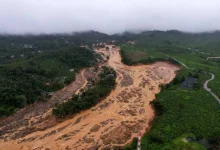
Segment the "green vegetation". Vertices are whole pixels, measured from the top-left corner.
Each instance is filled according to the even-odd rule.
[[[184,150],[182,149],[201,150],[206,149],[196,141],[191,142],[185,141],[184,143],[183,138],[188,137],[193,137],[196,139],[207,139],[209,143],[216,144],[218,143],[220,130],[220,126],[218,125],[220,120],[220,107],[217,101],[208,93],[204,91],[201,85],[210,76],[207,74],[200,74],[199,80],[200,84],[200,88],[198,89],[190,90],[182,89],[180,85],[181,81],[192,73],[196,73],[185,69],[182,69],[178,74],[175,80],[173,80],[169,85],[163,86],[162,90],[150,104],[153,105],[156,111],[156,117],[152,126],[151,130],[143,136],[141,144],[142,149],[147,149],[151,150],[164,149],[164,150],[177,149]],[[137,142],[133,140],[131,144],[123,148],[126,149],[136,149],[132,146]]]
[[[0,35],[0,62],[1,64],[10,63],[26,59],[31,59],[29,58],[35,57],[43,53],[48,52],[49,52],[60,49],[69,49],[73,47],[78,47],[82,45],[86,45],[90,46],[98,41],[101,42],[111,38],[108,35],[101,33],[93,31],[87,31],[89,32],[84,32],[68,34],[57,34],[49,35],[51,34],[37,35]]]
[[[220,96],[220,63],[205,58],[212,56],[219,56],[220,52],[219,45],[220,39],[219,41],[220,32],[210,33],[193,34],[187,33],[183,33],[176,31],[161,32],[159,31],[143,32],[136,36],[136,45],[124,44],[122,45],[122,52],[123,62],[130,65],[137,63],[151,63],[151,59],[158,60],[167,60],[170,56],[182,62],[192,68],[197,68],[197,72],[183,68],[178,74],[175,80],[170,84],[166,86],[161,86],[162,92],[157,95],[155,100],[151,103],[155,108],[157,116],[155,119],[150,132],[145,134],[142,139],[142,149],[156,150],[157,149],[189,149],[196,150],[205,148],[196,142],[182,142],[181,140],[185,134],[192,134],[197,138],[202,138],[206,139],[213,144],[218,145],[220,132],[220,128],[219,124],[220,120],[220,105],[211,94],[204,90],[202,86],[205,81],[211,77],[210,75],[203,72],[204,70],[215,74],[215,79],[209,83],[209,86],[216,95]],[[195,89],[182,89],[180,85],[185,77],[186,77],[190,74],[199,74],[199,83]],[[133,58],[134,53],[138,53],[139,58]],[[143,55],[141,58],[140,51]]]
[[[209,86],[216,95],[220,97],[220,86],[218,86],[220,83],[220,63],[212,60],[207,60],[207,57],[220,56],[220,49],[219,45],[220,41],[220,32],[206,33],[199,33],[195,34],[191,33],[184,33],[177,31],[169,31],[165,32],[161,31],[147,31],[136,35],[135,38],[137,40],[136,45],[125,44],[121,45],[122,49],[122,60],[124,63],[129,65],[139,63],[145,63],[143,64],[149,63],[160,60],[166,61],[170,61],[169,56],[173,57],[187,65],[188,67],[195,68],[208,71],[215,74],[215,80],[210,82]],[[142,53],[142,58],[140,54],[138,58],[133,58],[134,52],[139,54]],[[132,55],[129,54],[132,53]]]
[[[159,113],[156,118],[152,128],[150,132],[145,135],[142,140],[142,145],[143,149],[164,149],[168,146],[172,146],[172,141],[185,133],[192,133],[199,137],[202,137],[208,139],[218,138],[220,131],[220,126],[217,124],[220,120],[219,113],[220,115],[220,108],[217,102],[211,95],[204,91],[202,87],[196,90],[186,90],[181,88],[179,83],[175,85],[170,86],[157,95],[155,100],[151,103],[159,105],[161,107],[156,107],[156,112]],[[181,81],[182,76],[186,76],[189,72],[186,70],[182,70],[177,76]],[[202,84],[208,76],[207,74],[201,74],[199,79]]]
[[[61,88],[67,83],[75,79],[75,73],[81,69],[95,64],[96,62],[96,58],[95,54],[91,51],[83,48],[72,48],[67,50],[62,49],[45,53],[29,59],[23,60],[13,63],[2,65],[0,67],[0,116],[8,115],[14,112],[17,108],[21,108],[38,100],[44,100],[48,92],[52,92]],[[72,68],[74,68],[74,72],[68,71]]]
[[[107,67],[102,67],[101,72],[99,75],[99,79],[98,83],[97,83],[79,95],[75,95],[67,102],[60,104],[53,109],[53,114],[59,117],[63,117],[67,115],[74,114],[75,114],[83,110],[88,109],[95,105],[103,99],[106,95],[110,93],[110,92],[115,86],[116,73],[114,70],[114,69]]]
[[[123,147],[123,150],[136,150],[137,148],[137,146],[138,138],[133,138],[132,143],[130,143],[130,144]]]
[[[185,142],[184,138],[190,136],[197,139],[204,138],[213,144],[220,143],[220,128],[219,124],[220,120],[220,106],[217,102],[202,86],[205,80],[209,79],[210,75],[203,72],[207,71],[215,74],[215,79],[208,85],[216,95],[220,97],[220,63],[211,59],[207,61],[207,57],[216,57],[220,56],[220,32],[218,31],[211,33],[184,33],[174,30],[172,31],[148,31],[138,34],[124,33],[121,35],[108,35],[92,31],[81,33],[77,33],[70,35],[58,35],[22,36],[4,35],[0,36],[0,115],[3,116],[13,113],[16,109],[45,98],[44,92],[52,92],[64,86],[64,84],[74,80],[75,73],[81,69],[95,64],[96,56],[92,51],[80,48],[76,48],[76,46],[86,45],[90,46],[98,42],[107,42],[111,40],[116,40],[116,44],[121,44],[121,49],[122,61],[126,64],[131,65],[141,63],[145,64],[152,63],[156,61],[169,61],[173,63],[178,63],[169,57],[171,57],[181,61],[189,67],[198,69],[198,72],[182,68],[173,82],[166,86],[161,85],[162,92],[157,95],[155,100],[150,103],[154,106],[157,115],[155,119],[151,130],[142,139],[142,149],[196,149],[205,149],[196,142]],[[115,85],[115,72],[111,69],[103,67],[103,71],[100,75],[100,81],[84,92],[80,95],[75,95],[72,99],[65,103],[58,105],[52,112],[59,117],[70,114],[74,114],[91,107],[98,103],[102,98],[106,96]],[[195,89],[182,89],[180,85],[185,77],[191,74],[199,74],[199,83]],[[135,139],[132,144],[125,147],[125,149],[136,149]],[[136,40],[137,45],[124,44],[129,40]],[[68,70],[74,68],[74,73]]]
[[[157,61],[166,61],[170,62],[174,64],[179,64],[179,63],[169,57],[164,55],[165,54],[159,53],[154,53],[156,52],[149,53],[145,51],[140,51],[136,46],[132,45],[122,44],[120,53],[122,57],[122,61],[123,63],[128,65],[143,64],[149,64],[153,63]]]
[[[112,38],[120,39],[122,37],[117,35],[112,36],[94,31],[88,31],[86,32],[78,32],[70,34],[55,34],[51,35],[47,34],[41,35],[0,35],[0,116],[7,116],[13,113],[18,108],[20,108],[39,100],[45,99],[49,93],[61,88],[66,84],[74,80],[76,72],[85,67],[92,66],[96,63],[97,56],[91,51],[92,44],[111,41]],[[90,49],[77,48],[85,45]],[[74,72],[70,72],[70,69],[74,69]]]
[[[167,149],[181,149],[179,150],[183,149],[198,150],[205,150],[207,149],[203,146],[199,144],[194,141],[188,141],[190,140],[186,139],[190,137],[190,139],[196,139],[196,136],[193,134],[185,134],[173,140],[170,145],[166,145],[168,146],[164,148]]]

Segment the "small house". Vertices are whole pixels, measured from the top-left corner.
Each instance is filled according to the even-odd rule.
[[[198,83],[198,79],[191,77],[187,77],[187,79],[186,77],[184,81],[181,85],[181,87],[184,88],[189,89],[193,89],[196,83],[197,84]]]
[[[74,72],[74,69],[73,68],[68,71],[73,72]]]

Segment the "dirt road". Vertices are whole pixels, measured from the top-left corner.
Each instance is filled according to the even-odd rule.
[[[210,88],[208,88],[208,83],[213,80],[214,80],[215,76],[213,73],[209,73],[211,76],[211,78],[205,81],[205,83],[203,85],[204,90],[208,91],[219,103],[220,105],[220,99],[217,95],[212,92]],[[187,69],[195,70],[195,68],[191,68],[187,66],[182,62],[170,56],[166,55],[167,56],[178,62],[184,67]],[[220,58],[220,57],[208,57],[207,59],[208,61],[208,58]],[[203,72],[206,73],[208,72]]]
[[[220,100],[218,96],[213,93],[209,87],[208,89],[208,83],[213,80],[214,80],[215,76],[215,75],[211,73],[210,72],[211,78],[206,81],[203,86],[205,90],[209,92],[219,103],[220,105]]]
[[[207,60],[212,59],[220,59],[220,55],[219,57],[207,57]]]
[[[168,63],[160,62],[151,65],[127,66],[121,63],[121,58],[118,47],[112,49],[112,45],[108,45],[110,50],[101,49],[98,51],[110,57],[107,64],[115,69],[117,73],[117,84],[115,89],[100,103],[88,110],[82,112],[70,119],[42,131],[37,131],[29,134],[21,138],[13,140],[0,140],[0,150],[13,149],[13,150],[40,149],[54,150],[69,149],[90,149],[90,150],[94,149],[111,148],[114,146],[121,146],[131,142],[133,137],[137,137],[139,132],[145,133],[149,129],[151,120],[154,118],[154,112],[149,103],[150,101],[154,99],[156,94],[160,91],[159,85],[169,83],[175,77],[175,73],[179,68]]]

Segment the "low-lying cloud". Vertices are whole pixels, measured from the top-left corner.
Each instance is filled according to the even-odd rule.
[[[0,0],[0,32],[3,33],[59,33],[76,31],[95,30],[107,33],[111,33],[122,32],[126,30],[155,30],[153,29],[161,30],[178,29],[178,30],[194,32],[216,30],[220,29],[220,0]]]

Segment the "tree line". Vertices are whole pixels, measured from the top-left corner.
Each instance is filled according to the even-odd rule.
[[[45,93],[53,92],[61,88],[66,84],[70,82],[75,79],[75,73],[81,69],[85,67],[93,66],[96,62],[96,54],[89,50],[82,48],[76,47],[69,49],[61,49],[51,52],[45,53],[34,58],[26,60],[0,66],[0,116],[5,116],[9,115],[14,112],[17,108],[21,108],[36,101],[45,99]],[[74,68],[74,72],[68,71],[72,68]]]
[[[96,84],[89,88],[85,91],[78,95],[74,95],[71,99],[64,103],[57,105],[53,110],[53,114],[58,117],[64,117],[68,115],[72,115],[80,112],[80,111],[88,109],[100,102],[105,96],[107,96],[115,86],[116,82],[115,81],[116,77],[116,73],[113,68],[103,66],[101,69],[101,73],[99,75],[99,80]]]

